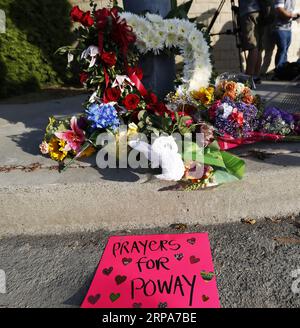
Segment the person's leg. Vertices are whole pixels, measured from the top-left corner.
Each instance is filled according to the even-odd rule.
[[[259,52],[258,48],[254,48],[248,51],[247,61],[246,74],[251,76],[256,75],[257,67],[260,55],[260,50]],[[260,68],[260,63],[259,66]]]
[[[262,51],[258,49],[257,48],[258,52],[256,61],[256,65],[255,66],[253,75],[257,77],[259,77],[261,72],[262,60]]]
[[[275,30],[274,33],[275,40],[277,47],[277,51],[275,61],[276,68],[280,67],[281,66],[287,62],[287,54],[289,47],[291,43],[291,33],[290,31],[280,30]]]
[[[259,44],[260,33],[258,24],[259,18],[259,12],[255,12],[244,16],[241,19],[242,38],[243,44],[243,49],[248,52],[246,63],[246,75],[256,76],[259,74],[261,65],[261,53],[260,49]]]
[[[268,25],[265,29],[263,34],[262,45],[263,49],[264,47],[264,57],[262,66],[261,71],[262,74],[267,74],[268,71],[272,61],[273,54],[275,47],[275,42],[273,36],[273,27],[270,25]]]
[[[263,39],[264,31],[264,27],[261,21],[261,14],[259,13],[255,13],[253,18],[254,20],[254,36],[256,40],[257,50],[258,48],[256,63],[254,69],[254,76],[259,79],[261,73],[262,59]]]
[[[291,30],[284,31],[285,33],[285,57],[284,55],[285,64],[288,60],[288,53],[291,43],[292,38],[292,34]]]

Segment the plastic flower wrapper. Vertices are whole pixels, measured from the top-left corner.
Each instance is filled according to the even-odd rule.
[[[255,88],[255,85],[251,76],[241,73],[236,73],[224,72],[217,77],[215,83],[216,87],[221,84],[225,81],[232,81],[238,83],[242,85],[245,85],[253,89]]]
[[[175,112],[176,111],[184,110],[184,108],[188,108],[186,107],[192,108],[196,111],[200,104],[201,107],[201,103],[195,99],[185,86],[180,86],[175,90],[177,91],[169,93],[166,97],[166,101],[168,102],[168,106]]]

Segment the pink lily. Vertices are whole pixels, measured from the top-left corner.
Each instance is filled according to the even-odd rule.
[[[68,130],[64,132],[59,132],[55,133],[55,136],[60,139],[64,140],[67,144],[65,148],[66,151],[75,150],[73,151],[79,152],[81,148],[81,147],[85,140],[85,136],[83,130],[79,128],[78,124],[77,123],[77,119],[74,115],[71,120],[70,122],[71,130]]]

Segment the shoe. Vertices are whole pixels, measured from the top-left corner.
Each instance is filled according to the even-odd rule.
[[[253,77],[253,80],[255,84],[261,84],[262,82],[261,78],[259,77]]]

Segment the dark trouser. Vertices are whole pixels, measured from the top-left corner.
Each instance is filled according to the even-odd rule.
[[[277,47],[277,53],[275,58],[275,62],[276,68],[278,68],[287,62],[288,58],[288,51],[291,44],[291,40],[292,34],[291,30],[275,30],[274,33],[274,37]]]

